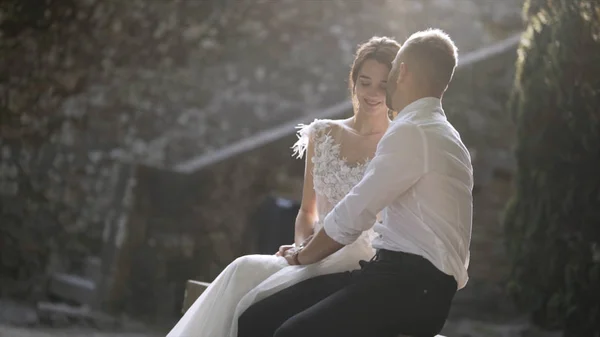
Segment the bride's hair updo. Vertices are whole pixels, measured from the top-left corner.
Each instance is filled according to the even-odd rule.
[[[349,74],[349,90],[355,106],[356,108],[355,96],[354,91],[359,72],[363,64],[367,60],[372,59],[377,61],[382,64],[386,65],[391,70],[393,61],[400,48],[400,44],[393,39],[386,37],[373,37],[366,42],[360,45],[358,49]]]

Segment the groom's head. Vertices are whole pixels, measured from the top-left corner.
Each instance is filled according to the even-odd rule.
[[[441,98],[452,78],[457,62],[457,49],[454,43],[448,35],[439,29],[427,29],[413,34],[406,40],[397,54],[392,66],[387,82],[386,103],[389,108],[397,112],[416,99],[431,96]]]

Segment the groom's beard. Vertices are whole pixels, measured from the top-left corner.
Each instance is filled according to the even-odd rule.
[[[389,86],[387,91],[386,92],[386,106],[387,106],[389,110],[395,111],[394,107],[393,106],[393,95],[396,89],[397,88],[389,88]],[[388,90],[390,89],[392,89],[393,90]]]
[[[388,80],[388,84],[386,90],[386,100],[385,100],[387,108],[390,110],[398,112],[394,109],[393,102],[393,97],[397,90],[397,84]]]

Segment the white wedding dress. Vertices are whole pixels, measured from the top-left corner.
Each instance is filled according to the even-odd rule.
[[[279,291],[306,279],[321,275],[359,269],[359,260],[368,260],[375,254],[369,242],[373,232],[364,232],[356,242],[345,247],[318,263],[306,266],[290,266],[283,257],[272,255],[254,255],[242,256],[227,266],[194,303],[166,337],[237,337],[237,319],[252,304]],[[348,129],[331,120],[316,120],[309,125],[301,125],[298,133],[299,139],[292,149],[301,159],[310,137],[314,143],[313,168],[313,181],[319,218],[322,220],[327,214],[361,179],[370,158],[365,158],[359,162],[349,163],[340,150],[343,144],[339,144],[331,134],[333,128],[339,131]],[[320,221],[315,224],[315,234],[321,225]],[[354,150],[349,146],[348,151]]]

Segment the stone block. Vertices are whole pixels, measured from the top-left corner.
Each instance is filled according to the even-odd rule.
[[[37,305],[37,309],[40,316],[63,315],[73,317],[89,317],[91,313],[90,307],[86,306],[77,306],[69,305],[64,303],[44,302],[39,302]]]
[[[3,324],[7,324],[20,326],[27,325],[35,325],[39,323],[39,318],[35,308],[28,303],[15,301],[8,299],[0,299],[0,322]],[[2,336],[1,332],[0,336]]]
[[[88,279],[74,275],[56,273],[51,276],[49,287],[49,292],[53,295],[67,301],[72,301],[81,304],[91,304],[94,302],[96,295],[96,284],[92,281]]]
[[[98,282],[102,274],[101,263],[102,263],[100,258],[96,257],[89,257],[85,260],[84,265],[84,277],[95,282]]]
[[[120,321],[114,317],[100,312],[94,311],[88,306],[75,306],[63,303],[43,302],[37,303],[37,311],[40,319],[54,325],[68,324],[71,325],[74,321],[80,324],[89,325],[99,328],[113,328],[120,324]]]

